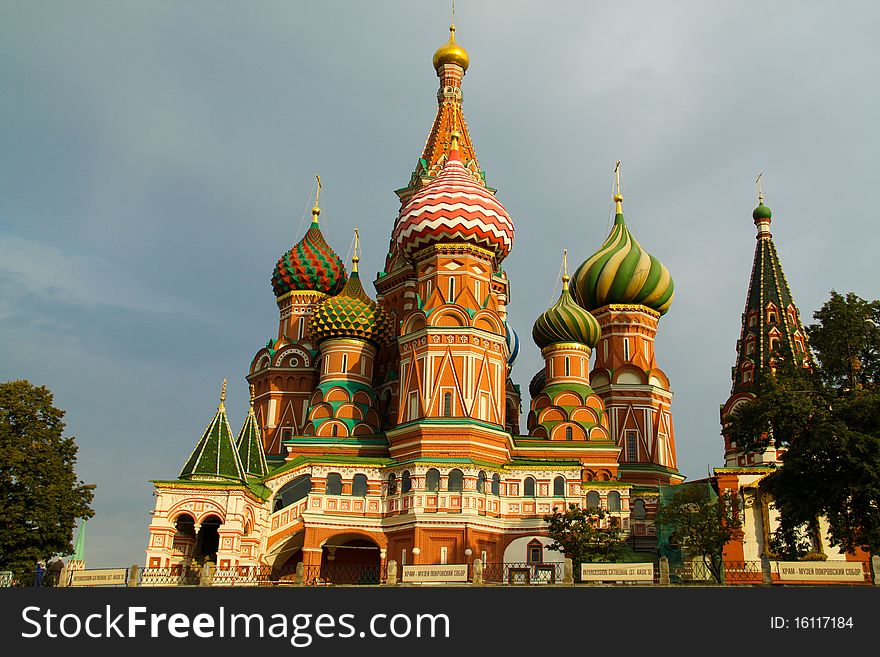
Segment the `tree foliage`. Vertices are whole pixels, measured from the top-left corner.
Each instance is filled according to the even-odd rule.
[[[575,577],[579,578],[581,563],[600,562],[614,562],[620,560],[624,546],[624,539],[617,517],[608,515],[602,508],[582,508],[576,504],[571,504],[565,513],[555,510],[553,514],[545,516],[544,520],[548,523],[548,535],[554,541],[547,547],[552,550],[560,551],[572,559]]]
[[[742,451],[760,451],[771,438],[778,447],[784,447],[783,467],[765,478],[761,486],[771,494],[781,515],[780,526],[774,536],[776,547],[784,554],[802,553],[804,529],[814,526],[820,515],[828,521],[831,544],[853,553],[859,547],[875,553],[880,551],[880,379],[880,301],[868,302],[851,293],[844,296],[832,291],[830,299],[813,316],[819,323],[806,327],[818,360],[814,373],[783,362],[774,370],[765,369],[755,399],[739,407],[730,417],[726,431]]]
[[[75,471],[77,447],[73,437],[62,437],[64,411],[54,407],[52,393],[45,387],[36,387],[25,381],[0,382],[0,569],[32,573],[36,561],[45,561],[56,555],[66,555],[72,551],[73,530],[77,519],[92,517],[93,486],[78,480]]]
[[[658,507],[655,524],[672,529],[672,538],[684,551],[693,556],[699,556],[716,581],[720,582],[724,545],[733,537],[733,532],[741,526],[735,497],[721,501],[707,485],[681,484],[672,499]]]
[[[825,385],[834,390],[865,388],[876,390],[880,375],[880,301],[867,301],[852,293],[842,295],[832,290],[830,299],[813,316],[819,322],[806,328],[812,346],[820,365],[819,373]]]

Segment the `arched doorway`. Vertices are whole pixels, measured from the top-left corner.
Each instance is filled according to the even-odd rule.
[[[194,548],[196,542],[195,521],[192,515],[186,513],[182,513],[175,519],[175,527],[176,531],[173,538],[172,549],[174,555],[183,557],[190,560],[193,556]]]
[[[361,535],[344,534],[334,536],[327,540],[323,546],[320,574],[320,580],[325,583],[359,585],[379,584],[384,579],[382,569],[380,547],[376,542]]]
[[[219,545],[219,528],[223,521],[217,515],[210,515],[203,520],[197,535],[194,553],[194,559],[201,562],[208,561],[216,562]]]

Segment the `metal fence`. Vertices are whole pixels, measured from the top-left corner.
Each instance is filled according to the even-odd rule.
[[[303,573],[303,585],[376,585],[384,583],[387,578],[387,567],[376,564],[359,565],[355,564],[317,564],[304,566]]]
[[[504,563],[488,563],[483,566],[483,581],[505,585],[541,585],[561,583],[564,575],[564,564],[559,562],[547,563],[517,563],[508,562]]]
[[[141,569],[138,585],[146,587],[177,586],[195,586],[200,584],[200,569],[184,565],[176,565],[168,567],[148,567]]]

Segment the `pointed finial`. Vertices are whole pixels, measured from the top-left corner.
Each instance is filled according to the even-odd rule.
[[[320,213],[319,202],[319,198],[322,186],[321,183],[320,176],[316,173],[317,186],[316,193],[315,204],[312,210],[312,223],[317,225],[318,221],[318,217]]]
[[[250,407],[252,411],[253,409],[255,398],[255,388],[254,384],[250,384],[249,388],[250,398]]]
[[[762,172],[757,175],[756,181],[756,185],[758,197],[759,204],[763,204],[762,180],[763,173]]]
[[[570,278],[568,274],[567,267],[567,249],[564,249],[563,254],[563,276],[562,274],[563,291],[569,290],[569,282]]]
[[[221,389],[220,398],[219,410],[225,410],[225,406],[227,386],[227,380],[228,379],[224,378]]]
[[[359,254],[359,231],[357,227],[355,227],[354,245],[352,261],[352,273],[358,272]]]
[[[617,161],[614,169],[615,179],[615,193],[613,196],[616,206],[615,210],[616,214],[622,214],[622,205],[623,197],[620,188],[620,166],[621,162]]]
[[[459,150],[460,146],[459,141],[461,137],[461,133],[456,129],[452,131],[450,136],[451,140],[450,146],[450,150],[455,151]]]

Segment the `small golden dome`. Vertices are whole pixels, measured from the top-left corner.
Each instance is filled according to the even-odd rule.
[[[454,24],[449,27],[450,33],[448,42],[439,48],[438,48],[433,57],[433,65],[436,71],[444,64],[455,64],[460,65],[465,72],[469,65],[469,56],[466,50],[455,42],[455,28]]]

